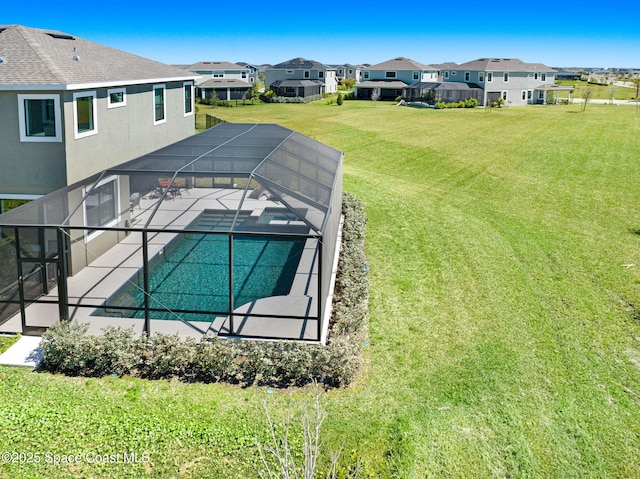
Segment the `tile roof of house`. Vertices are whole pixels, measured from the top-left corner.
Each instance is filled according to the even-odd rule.
[[[528,71],[554,72],[555,70],[541,63],[528,63],[516,58],[482,58],[458,65],[457,70],[488,71],[519,71],[530,72]]]
[[[203,61],[187,66],[187,70],[217,70],[215,71],[224,70],[246,70],[246,67],[242,66],[238,64],[225,61]]]
[[[408,59],[404,57],[398,57],[393,59],[380,63],[368,67],[369,70],[393,70],[397,71],[404,70],[402,71],[425,70],[437,70],[437,67],[431,65],[427,65]]]
[[[37,29],[18,25],[0,25],[0,89],[23,89],[28,86],[32,89],[69,89],[102,86],[149,83],[153,81],[186,80],[194,79],[198,76],[180,68],[164,64],[79,38],[75,36],[54,30]]]
[[[333,68],[313,60],[309,60],[299,57],[278,64],[273,66],[272,68],[277,69],[292,69],[315,70],[329,70]]]

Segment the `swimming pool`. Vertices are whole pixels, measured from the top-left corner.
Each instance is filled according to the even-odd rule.
[[[201,321],[212,321],[214,316],[228,315],[230,311],[229,296],[229,239],[227,235],[184,233],[165,248],[163,254],[157,256],[150,264],[149,282],[151,318],[155,319]],[[261,298],[289,294],[306,239],[268,236],[233,236],[233,290],[235,307]],[[143,270],[140,270],[131,280],[112,297],[93,315],[144,318]],[[218,231],[227,230],[234,216],[220,212],[205,212],[189,229]],[[248,214],[240,215],[240,230],[249,228],[256,219]],[[122,308],[140,308],[135,310]]]

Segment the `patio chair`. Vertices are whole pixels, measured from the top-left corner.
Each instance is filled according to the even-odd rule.
[[[134,209],[136,206],[140,209],[141,209],[140,202],[141,197],[140,193],[136,192],[135,192],[130,195],[130,213],[133,214]]]

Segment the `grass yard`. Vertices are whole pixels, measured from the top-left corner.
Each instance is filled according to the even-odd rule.
[[[343,448],[342,471],[360,461],[364,478],[640,478],[640,144],[640,110],[631,106],[592,105],[580,114],[580,105],[466,110],[431,110],[349,101],[341,107],[320,102],[307,105],[262,105],[216,109],[211,113],[229,121],[279,123],[346,152],[344,188],[364,201],[368,216],[367,243],[371,291],[370,340],[364,377],[350,389],[329,391],[321,399],[328,416],[323,426],[325,468],[331,449]],[[12,368],[0,368],[0,449],[4,451],[84,455],[78,464],[45,463],[0,465],[1,477],[120,477],[239,478],[256,477],[256,438],[266,442],[265,402],[281,429],[289,408],[295,413],[309,398],[311,393],[118,378],[93,379],[60,377]],[[133,463],[88,461],[89,454],[114,455],[137,452],[141,460]],[[301,426],[294,422],[292,441],[301,444]]]

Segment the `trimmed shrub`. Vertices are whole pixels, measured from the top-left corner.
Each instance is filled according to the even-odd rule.
[[[130,329],[106,327],[101,335],[88,335],[88,324],[57,322],[43,334],[41,347],[45,356],[38,369],[70,375],[96,376],[115,375],[130,375],[151,379],[178,378],[184,381],[224,382],[246,386],[254,384],[279,387],[300,386],[313,382],[323,383],[327,387],[346,387],[355,379],[363,364],[361,346],[367,334],[368,294],[367,266],[364,248],[366,217],[362,203],[353,195],[345,193],[343,199],[344,224],[329,336],[326,346],[288,341],[259,341],[228,339],[208,334],[197,340],[159,333],[138,336]]]

